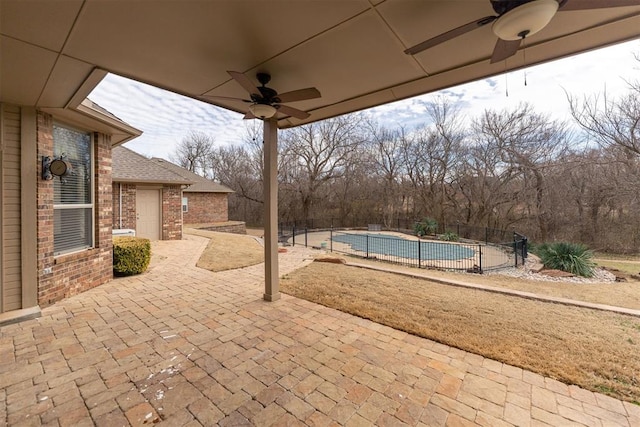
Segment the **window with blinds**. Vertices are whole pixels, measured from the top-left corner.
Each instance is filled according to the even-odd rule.
[[[92,141],[91,134],[63,127],[58,125],[53,125],[54,157],[62,156],[70,167],[66,176],[54,178],[54,255],[58,255],[81,250],[93,247],[93,180]]]

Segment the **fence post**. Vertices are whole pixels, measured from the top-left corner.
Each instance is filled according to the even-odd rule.
[[[308,230],[309,229],[305,228],[305,236],[304,234],[305,242],[305,248],[309,247],[308,246]]]
[[[460,223],[461,222],[457,221],[457,230],[456,234],[460,237],[461,237],[460,232]]]
[[[419,236],[417,242],[418,248],[417,246],[418,252],[418,268],[421,268],[421,242]]]
[[[295,221],[292,230],[292,246],[296,247],[295,246],[295,242],[296,232]]]
[[[514,232],[513,239],[513,244],[515,259],[515,267],[519,266],[518,265],[518,254],[517,241],[517,237],[515,233]]]
[[[368,260],[369,256],[369,234],[366,234],[366,257]]]
[[[333,219],[332,221],[330,231],[330,252],[333,252]]]
[[[479,270],[480,274],[483,274],[482,259],[483,258],[482,247],[481,245],[478,245],[479,253]]]

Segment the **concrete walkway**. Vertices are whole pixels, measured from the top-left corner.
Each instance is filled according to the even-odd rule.
[[[552,380],[530,372],[408,334],[322,306],[284,295],[280,302],[263,302],[262,265],[215,274],[193,266],[208,241],[189,235],[184,241],[154,243],[154,259],[150,271],[140,276],[119,279],[43,310],[43,317],[0,328],[0,425],[105,426],[162,424],[174,426],[253,425],[406,425],[491,426],[640,425],[640,407]],[[310,252],[297,246],[280,255],[282,275],[310,261]]]

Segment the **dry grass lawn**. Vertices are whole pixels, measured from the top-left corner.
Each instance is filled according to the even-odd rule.
[[[596,263],[601,266],[612,269],[616,269],[621,271],[627,274],[633,275],[640,276],[640,262],[634,260],[602,259],[595,259]]]
[[[633,402],[640,402],[640,318],[531,300],[474,290],[447,286],[428,281],[337,264],[315,262],[284,277],[281,283],[281,290],[286,293],[365,318],[411,333],[558,379],[564,382]]]
[[[185,229],[185,233],[201,236],[210,239],[207,247],[196,264],[199,267],[216,272],[245,267],[257,264],[263,262],[264,258],[264,250],[262,245],[252,236],[193,229]]]
[[[630,278],[625,282],[615,282],[580,284],[568,282],[552,282],[514,278],[497,274],[476,275],[458,272],[451,272],[432,270],[421,270],[373,261],[353,258],[348,258],[349,262],[378,266],[383,266],[388,269],[406,271],[418,271],[438,279],[455,280],[534,293],[544,295],[566,298],[595,303],[617,306],[634,309],[640,309],[640,281]],[[640,270],[640,262],[627,262],[622,264],[632,271]],[[613,262],[598,261],[598,265],[610,267],[616,267]]]

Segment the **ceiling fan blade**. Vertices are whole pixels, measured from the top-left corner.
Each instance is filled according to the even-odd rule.
[[[274,105],[274,106],[278,111],[287,115],[295,117],[301,119],[305,119],[309,117],[311,115],[308,113],[295,108],[284,105],[276,104],[278,105]]]
[[[584,10],[595,9],[610,8],[630,6],[640,6],[640,0],[567,0],[564,4],[560,6],[559,11]]]
[[[243,118],[243,119],[247,120],[250,119],[254,119],[258,118],[256,117],[249,111],[247,111],[247,112]]]
[[[202,95],[203,97],[211,99],[223,100],[232,101],[241,101],[247,103],[252,103],[253,101],[245,99],[233,97],[220,96],[210,95]]]
[[[253,83],[245,74],[239,72],[231,71],[227,71],[230,76],[246,90],[253,95],[261,96],[261,94],[257,87]]]
[[[404,53],[411,55],[413,55],[459,36],[488,24],[496,20],[498,16],[487,16],[441,34],[437,36],[422,42],[412,47],[405,50]]]
[[[280,99],[280,102],[291,102],[300,101],[304,100],[317,98],[322,97],[320,93],[314,86],[309,88],[301,89],[283,93],[277,95],[277,98]]]
[[[490,63],[495,63],[506,59],[514,55],[517,51],[522,41],[521,39],[515,40],[506,40],[498,39],[494,48]]]

